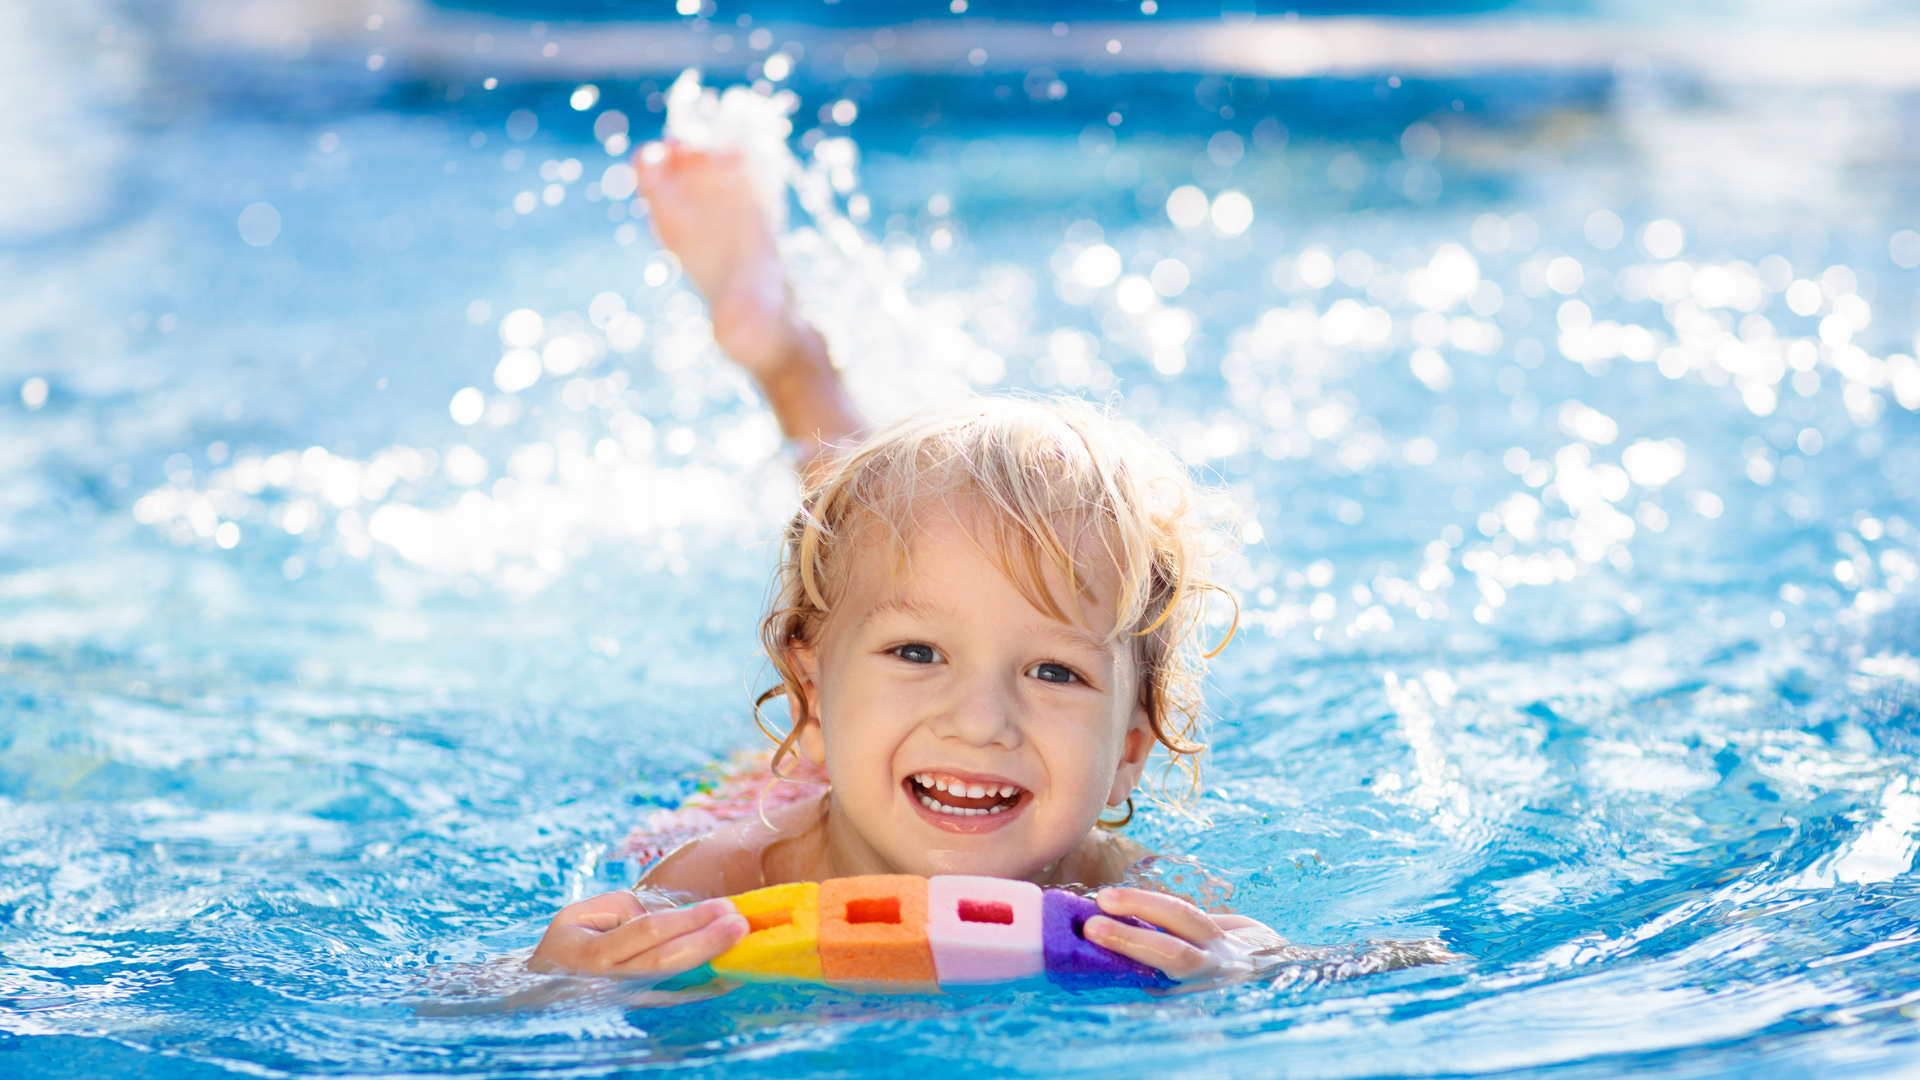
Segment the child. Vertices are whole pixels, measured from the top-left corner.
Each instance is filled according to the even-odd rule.
[[[671,907],[775,884],[865,874],[985,874],[1053,884],[1116,885],[1149,852],[1097,825],[1103,812],[1130,802],[1156,742],[1196,778],[1200,614],[1209,591],[1205,508],[1183,466],[1136,427],[1084,404],[978,397],[923,411],[870,435],[828,358],[823,338],[798,315],[769,230],[737,158],[659,146],[637,159],[658,234],[710,305],[716,343],[755,377],[798,456],[806,493],[788,532],[773,606],[762,632],[794,721],[774,757],[776,772],[797,753],[831,780],[819,794],[722,828],[678,849],[647,872],[638,891],[609,893],[565,907],[553,920],[529,963],[535,969],[666,979],[708,962],[747,934],[748,922],[723,899]],[[1192,984],[1253,972],[1263,951],[1286,943],[1247,916],[1208,914],[1183,898],[1139,888],[1106,887],[1096,897],[1104,913],[1139,917],[1157,930],[1097,917],[1085,924],[1088,939]]]

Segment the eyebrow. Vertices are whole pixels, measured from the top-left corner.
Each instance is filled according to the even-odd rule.
[[[1109,643],[1088,630],[1069,624],[1060,622],[1048,617],[1043,635],[1104,654],[1110,650]],[[900,614],[922,618],[935,618],[943,613],[936,605],[920,601],[895,599],[883,602],[869,610],[858,625],[862,628],[883,615]]]
[[[1049,619],[1049,626],[1047,630],[1047,636],[1063,639],[1070,644],[1075,644],[1105,655],[1111,651],[1110,644],[1091,632],[1068,624],[1059,623]]]
[[[858,625],[863,627],[883,615],[902,614],[926,618],[936,617],[940,613],[933,605],[917,601],[895,599],[886,601],[874,606],[863,617]]]

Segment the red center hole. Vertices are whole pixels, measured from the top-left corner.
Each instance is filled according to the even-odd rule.
[[[878,923],[897,924],[901,922],[900,911],[900,902],[897,896],[849,900],[846,906],[846,920],[849,924]]]
[[[1011,904],[1003,902],[961,899],[958,906],[958,915],[962,922],[1010,925],[1014,922],[1014,912]]]
[[[792,909],[783,909],[774,911],[746,915],[749,923],[750,932],[758,932],[780,926],[792,924]]]

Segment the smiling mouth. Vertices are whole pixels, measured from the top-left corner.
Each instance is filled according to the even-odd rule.
[[[1026,793],[1024,789],[1011,784],[990,784],[977,781],[969,781],[936,773],[919,773],[908,778],[907,785],[913,797],[931,812],[954,817],[975,817],[1001,814],[1018,805]]]

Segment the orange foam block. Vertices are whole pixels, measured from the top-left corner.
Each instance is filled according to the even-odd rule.
[[[938,992],[937,974],[927,932],[928,882],[918,875],[871,875],[828,880],[819,885],[819,919],[818,954],[827,981],[850,988],[899,992]]]
[[[750,932],[726,952],[709,963],[716,974],[743,979],[790,979],[823,980],[823,970],[818,946],[820,934],[820,885],[810,882],[771,886],[729,898],[739,913],[748,919]]]

